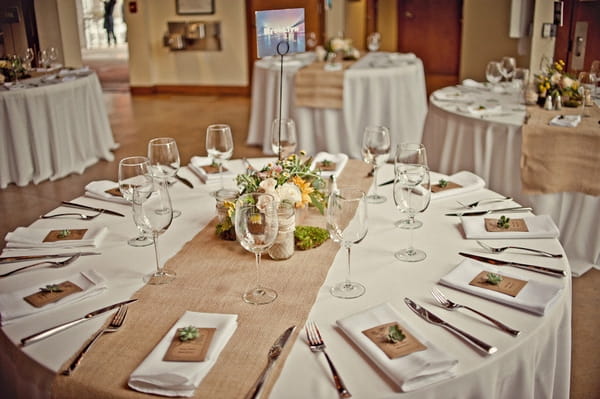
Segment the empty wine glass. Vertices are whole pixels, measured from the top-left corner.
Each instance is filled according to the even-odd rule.
[[[379,32],[374,32],[370,34],[369,34],[367,38],[367,46],[368,50],[374,52],[379,50],[380,44],[381,36]]]
[[[429,204],[430,200],[430,179],[428,170],[424,165],[412,164],[398,164],[395,169],[395,177],[393,191],[395,205],[399,211],[411,215],[414,219],[414,214],[425,211]],[[423,261],[426,257],[426,252],[413,248],[413,241],[414,229],[410,229],[410,234],[409,247],[398,251],[393,254],[399,260],[410,262]]]
[[[373,179],[374,183],[373,188],[373,193],[366,197],[369,203],[382,203],[386,201],[386,197],[378,194],[377,191],[377,173],[380,166],[388,159],[391,145],[391,140],[389,130],[387,127],[379,126],[367,126],[364,131],[362,145],[362,149],[361,149],[364,161],[371,164],[373,168]]]
[[[257,193],[250,193],[240,196],[236,202],[235,211],[235,229],[237,238],[243,248],[255,254],[256,275],[256,279],[253,287],[245,291],[242,297],[245,302],[258,305],[273,302],[277,296],[277,292],[271,288],[267,288],[261,285],[259,272],[262,253],[272,246],[276,238],[278,231],[278,222],[277,203],[271,194]]]
[[[518,104],[524,104],[525,98],[525,90],[527,86],[529,78],[529,70],[525,68],[515,68],[515,69],[512,81],[512,87],[516,90],[517,96],[517,100]]]
[[[297,144],[297,140],[295,122],[291,119],[283,118],[281,119],[277,118],[272,122],[271,131],[271,147],[273,152],[277,155],[280,160],[285,158],[295,152]]]
[[[56,48],[54,47],[49,47],[47,50],[49,66],[52,67],[55,61],[57,60],[58,56],[58,52]]]
[[[395,175],[397,172],[398,165],[407,164],[422,165],[428,169],[426,150],[423,144],[417,143],[402,143],[397,145],[394,159]],[[403,219],[396,221],[394,226],[405,229],[415,229],[422,226],[422,222],[415,219],[415,215],[409,213],[408,218]]]
[[[152,174],[157,177],[166,179],[168,184],[169,178],[173,178],[176,174],[180,167],[180,158],[177,145],[173,138],[153,138],[148,145],[148,157],[150,164]],[[177,210],[173,210],[173,217],[177,217],[181,215],[181,211]]]
[[[154,177],[147,180],[140,186],[133,187],[133,210],[134,220],[137,226],[146,234],[152,236],[155,251],[156,271],[144,277],[144,281],[151,285],[165,284],[171,281],[175,278],[175,273],[164,269],[160,262],[157,243],[159,235],[163,233],[168,229],[172,222],[173,216],[173,211],[170,198],[167,187],[168,182],[166,178],[158,177]]]
[[[230,126],[225,124],[214,124],[208,126],[206,133],[206,148],[208,155],[212,158],[213,162],[217,162],[219,160],[220,189],[210,194],[215,195],[217,192],[224,189],[223,174],[223,161],[230,159],[233,153],[233,140]]]
[[[342,187],[330,195],[326,212],[327,220],[327,228],[333,241],[340,244],[347,252],[347,264],[348,268],[345,281],[337,284],[329,290],[333,296],[340,298],[349,299],[358,297],[364,294],[366,289],[363,285],[357,282],[353,282],[351,278],[351,249],[352,245],[359,243],[364,239],[368,231],[367,214],[367,203],[365,193],[358,188],[350,187]]]
[[[509,82],[512,80],[516,67],[516,61],[514,57],[504,56],[506,57],[503,57],[500,63],[500,69],[501,73],[505,80]]]
[[[31,69],[31,65],[34,58],[35,54],[32,48],[27,48],[25,52],[25,54],[23,58],[23,61],[25,65],[26,70],[30,70]]]
[[[48,66],[49,61],[48,54],[47,50],[42,50],[39,52],[38,59],[38,66],[41,68],[48,68],[49,64]]]
[[[132,156],[120,159],[118,170],[118,176],[119,188],[123,198],[130,202],[133,202],[133,192],[134,188],[146,184],[148,179],[151,179],[150,164],[147,157],[139,156]],[[137,237],[132,238],[127,241],[129,245],[136,247],[141,247],[150,245],[154,242],[146,236],[140,226],[136,224],[139,233]]]
[[[592,95],[593,97],[597,97],[597,89],[598,83],[600,80],[600,60],[594,60],[591,65],[590,69],[589,76],[590,79],[593,84],[593,90]]]
[[[495,61],[490,61],[486,66],[485,75],[486,73],[486,78],[489,83],[493,85],[497,84],[502,78],[501,66],[499,62]]]

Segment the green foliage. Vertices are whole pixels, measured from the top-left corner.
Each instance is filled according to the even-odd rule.
[[[498,285],[503,279],[501,275],[494,273],[490,273],[487,273],[487,278],[486,282],[493,285]]]
[[[388,330],[387,339],[390,343],[395,343],[403,341],[406,337],[402,330],[397,325],[393,324],[395,325],[390,326]]]
[[[329,232],[322,228],[311,226],[296,226],[294,234],[296,248],[300,250],[306,250],[312,248],[318,247],[329,238]]]
[[[192,340],[196,339],[199,335],[199,331],[196,327],[190,326],[184,328],[179,331],[179,340],[183,342]]]

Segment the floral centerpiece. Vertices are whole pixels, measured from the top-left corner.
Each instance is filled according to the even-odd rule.
[[[325,44],[324,49],[326,53],[325,59],[330,54],[341,54],[341,58],[345,60],[355,60],[360,57],[360,53],[357,49],[353,47],[351,39],[343,38],[339,37],[335,37],[328,40]]]
[[[581,94],[579,93],[580,83],[578,80],[571,75],[565,72],[565,62],[562,60],[558,60],[547,67],[546,73],[536,75],[536,84],[538,93],[540,98],[544,98],[548,95],[554,97],[558,95],[562,97],[563,104],[569,106],[578,106],[582,98]]]
[[[0,59],[0,83],[4,83],[6,81],[13,81],[19,78],[25,77],[25,70],[19,57],[13,56],[13,59]]]

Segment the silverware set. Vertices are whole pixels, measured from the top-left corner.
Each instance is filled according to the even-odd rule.
[[[562,254],[554,254],[541,250],[531,248],[516,246],[493,247],[481,241],[477,240],[478,245],[479,245],[483,248],[492,253],[501,253],[509,249],[516,249],[524,251],[529,251],[542,256],[553,258],[562,258]]]
[[[39,217],[42,219],[47,219],[60,217],[69,216],[76,216],[83,220],[92,220],[104,213],[104,210],[102,210],[93,215],[89,215],[81,213],[70,212],[66,213],[61,213],[49,215],[43,215]]]
[[[22,267],[0,275],[0,278],[3,278],[24,270],[40,265],[45,264],[54,268],[59,268],[67,266],[75,261],[82,255],[78,253],[73,255],[62,261],[50,261],[46,260]]]

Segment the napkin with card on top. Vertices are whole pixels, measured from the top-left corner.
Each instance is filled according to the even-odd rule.
[[[19,227],[12,232],[6,234],[5,239],[7,248],[61,248],[84,247],[98,247],[108,233],[108,227],[90,225],[88,228],[79,229],[69,228],[47,228]]]
[[[108,180],[101,180],[99,181],[93,181],[89,183],[85,186],[85,196],[106,201],[124,204],[130,204],[122,195],[119,189],[118,183]]]

